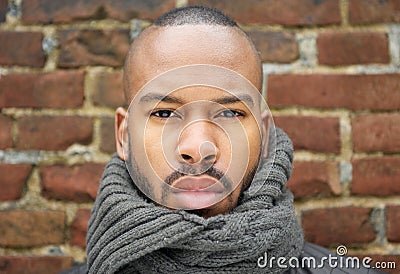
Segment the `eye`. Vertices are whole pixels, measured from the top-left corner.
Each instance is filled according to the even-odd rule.
[[[169,110],[158,110],[153,112],[152,111],[151,116],[154,116],[160,118],[166,119],[167,118],[174,117],[178,116],[173,112],[175,111]]]
[[[219,113],[218,116],[221,117],[228,118],[232,118],[244,116],[242,113],[234,110],[230,110],[228,109],[226,110],[225,110]]]

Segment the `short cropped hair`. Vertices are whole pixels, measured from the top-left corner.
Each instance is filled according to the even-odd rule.
[[[216,9],[210,7],[204,6],[186,6],[188,7],[183,7],[172,10],[156,19],[153,23],[153,25],[158,26],[175,26],[191,24],[192,25],[217,25],[237,27],[237,23],[233,20],[220,11]]]
[[[174,9],[162,15],[153,21],[151,26],[158,27],[172,27],[186,25],[212,25],[217,26],[237,28],[244,36],[248,40],[250,45],[258,56],[260,69],[260,76],[259,74],[260,83],[256,86],[261,92],[262,78],[262,65],[259,52],[257,50],[252,40],[238,25],[235,21],[217,9],[205,6],[187,6]],[[124,69],[124,91],[126,104],[128,105],[131,99],[131,86],[130,77],[133,67],[130,62],[130,59],[134,50],[135,41],[131,46],[131,47],[125,60]],[[134,40],[140,41],[140,37],[144,31]]]

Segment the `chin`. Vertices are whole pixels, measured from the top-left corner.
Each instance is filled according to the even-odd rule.
[[[218,203],[213,205],[213,206],[205,208],[192,210],[186,210],[187,212],[195,214],[204,218],[207,218],[215,216],[221,214],[227,214],[231,212],[237,204],[237,199],[236,202],[235,202],[232,196],[233,196],[231,192],[231,194],[223,200]]]

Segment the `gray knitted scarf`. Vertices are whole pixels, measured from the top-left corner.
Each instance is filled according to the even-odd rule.
[[[128,172],[124,162],[114,155],[106,168],[102,178],[97,198],[91,213],[87,237],[88,273],[243,273],[279,273],[285,270],[276,268],[264,269],[258,267],[257,259],[267,251],[268,257],[299,257],[303,246],[303,235],[294,214],[293,197],[285,185],[291,173],[293,151],[291,142],[284,132],[277,128],[276,133],[277,143],[275,160],[271,163],[265,163],[257,172],[252,182],[261,188],[254,194],[248,190],[244,191],[236,208],[231,212],[224,215],[218,215],[207,219],[182,210],[171,210],[148,201],[139,193]],[[272,165],[272,169],[268,176],[268,170]]]

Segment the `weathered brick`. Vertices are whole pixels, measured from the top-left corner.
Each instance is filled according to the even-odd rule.
[[[296,150],[308,150],[316,152],[339,154],[341,149],[339,119],[332,117],[295,116],[274,116],[275,124],[284,130],[288,134],[292,141]]]
[[[367,114],[355,116],[352,120],[352,130],[353,150],[356,152],[375,152],[379,151],[388,152],[400,152],[400,113],[394,113],[392,114]]]
[[[125,105],[125,102],[123,88],[123,73],[120,71],[116,71],[114,72],[99,72],[94,75],[93,80],[93,85],[92,98],[94,105],[100,106],[104,106],[114,108]]]
[[[0,0],[0,22],[5,22],[7,10],[8,4],[8,0]]]
[[[9,148],[13,146],[12,133],[12,119],[6,115],[0,114],[0,149],[4,149]]]
[[[301,75],[288,74],[284,75],[268,75],[268,102],[270,107],[283,107],[296,106],[326,108],[347,108],[353,110],[396,110],[400,108],[400,74],[364,75],[333,75],[319,74]]]
[[[9,66],[20,66],[43,67],[45,62],[46,58],[42,49],[42,43],[43,35],[41,32],[37,32],[23,31],[19,32],[7,31],[0,31],[0,65]]]
[[[78,202],[86,202],[93,201],[96,196],[100,179],[104,169],[104,164],[88,163],[72,166],[54,165],[56,166],[41,166],[39,170],[41,181],[42,195],[48,198],[53,199],[66,200]]]
[[[4,75],[0,79],[0,107],[21,107],[44,108],[72,108],[82,106],[84,96],[83,91],[84,75],[84,71],[56,71],[58,72],[41,74],[35,73],[29,73]]]
[[[393,242],[400,242],[400,206],[391,205],[386,207],[386,229],[387,237],[388,241]]]
[[[16,146],[17,149],[31,149],[54,150],[63,150],[75,143],[84,144],[88,144],[92,141],[93,127],[93,123],[91,118],[76,116],[30,116],[17,119],[18,134],[18,138]]]
[[[116,150],[115,133],[114,118],[108,117],[103,117],[102,119],[101,117],[100,134],[100,149],[102,152],[109,153],[114,153]]]
[[[378,157],[363,159],[355,159],[352,161],[353,169],[353,178],[351,186],[351,190],[352,194],[365,195],[381,196],[400,195],[400,157],[387,157]]]
[[[4,201],[15,200],[19,199],[22,195],[24,187],[32,168],[31,165],[25,164],[0,164],[0,174],[4,175],[0,177],[0,201]]]
[[[265,62],[290,63],[298,59],[299,55],[297,42],[294,34],[287,32],[271,31],[255,30],[247,31],[247,33],[252,39],[257,49],[260,53],[262,61]]]
[[[323,208],[304,211],[302,213],[302,224],[306,240],[318,244],[325,246],[336,246],[343,244],[347,246],[350,245],[369,243],[375,239],[375,231],[369,218],[372,209],[352,206],[347,207],[333,208]]]
[[[55,256],[0,256],[0,273],[15,274],[41,274],[45,273],[50,274],[55,274],[72,266],[73,264],[73,257]]]
[[[400,23],[400,2],[397,0],[384,0],[386,1],[378,0],[367,0],[369,1],[361,0],[350,0],[349,3],[349,22],[357,24],[369,23],[388,22],[393,22]]]
[[[129,30],[125,29],[105,30],[72,29],[68,30],[62,30],[59,32],[60,50],[58,67],[66,67],[68,68],[89,65],[101,65],[117,67],[123,65],[124,59],[128,51],[130,43],[129,36]]]
[[[62,244],[64,241],[65,219],[65,213],[61,211],[37,211],[11,210],[9,211],[0,211],[0,233],[3,237],[0,237],[0,246],[16,248],[21,247],[28,247],[41,246],[51,244]]]
[[[70,242],[70,244],[84,248],[86,247],[86,236],[88,227],[88,223],[90,216],[91,211],[88,209],[80,209],[76,214],[76,216],[74,220],[71,225],[71,232],[72,236]]]
[[[304,0],[283,0],[279,1],[269,0],[252,0],[242,1],[220,0],[189,0],[189,5],[204,5],[214,7],[223,11],[229,16],[241,23],[270,24],[277,24],[289,26],[337,24],[341,22],[340,15],[339,2],[334,0],[324,0],[320,1]]]
[[[287,185],[294,194],[295,198],[320,197],[326,197],[341,194],[341,186],[340,182],[338,164],[334,162],[318,162],[314,161],[298,162],[294,163],[293,173]]]
[[[145,19],[154,19],[169,10],[175,7],[175,0],[149,0],[145,1],[137,0],[121,0],[117,1],[107,0],[69,0],[68,2],[47,0],[31,0],[22,2],[22,13],[21,18],[23,22],[27,24],[38,23],[67,23],[84,20],[103,19],[109,18],[124,21],[128,21],[134,18]]]
[[[388,64],[390,61],[388,37],[386,33],[378,32],[340,32],[332,31],[330,32],[320,33],[317,39],[318,59],[320,64],[333,66],[358,64],[381,63]]]

